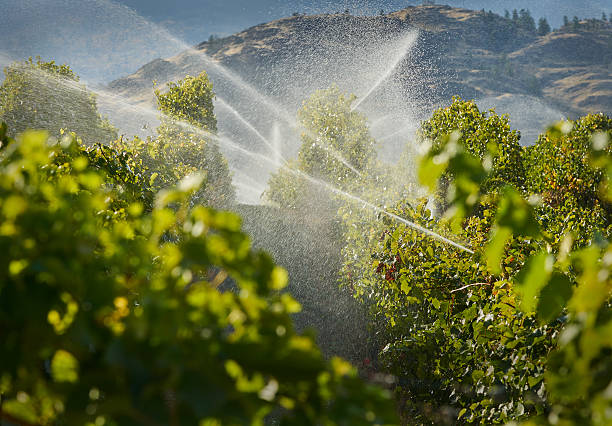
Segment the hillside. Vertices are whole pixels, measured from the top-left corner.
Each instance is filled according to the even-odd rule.
[[[226,67],[279,104],[291,116],[306,97],[316,89],[334,83],[362,98],[378,79],[382,83],[361,106],[373,122],[400,116],[411,122],[418,122],[436,106],[449,101],[452,96],[481,100],[490,106],[498,98],[511,109],[498,112],[524,111],[523,104],[540,116],[539,125],[565,115],[574,116],[590,112],[612,112],[612,80],[610,70],[612,55],[612,24],[604,21],[582,21],[578,28],[563,28],[543,37],[519,28],[510,20],[494,14],[436,5],[411,7],[383,16],[368,17],[337,14],[306,16],[298,15],[259,25],[225,38],[201,43],[192,50],[167,59],[159,59],[145,65],[133,74],[112,82],[109,87],[112,92],[144,104],[153,104],[153,81],[162,84],[205,69],[211,76],[218,94],[231,103],[240,105],[253,104],[242,113],[253,119],[260,109],[256,93],[229,80],[217,63]],[[405,34],[415,34],[416,40],[412,44]],[[537,133],[534,129],[524,128],[529,135]]]

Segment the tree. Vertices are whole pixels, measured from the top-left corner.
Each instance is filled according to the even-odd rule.
[[[543,216],[550,215],[551,211],[562,212],[565,217],[563,222],[550,222],[547,229],[551,234],[562,236],[569,231],[574,232],[576,242],[589,242],[595,232],[600,232],[612,223],[612,206],[599,190],[606,173],[588,163],[591,147],[591,136],[602,133],[612,137],[612,120],[602,114],[593,114],[581,118],[573,122],[569,121],[564,124],[570,130],[561,133],[554,127],[539,137],[536,143],[528,148],[525,155],[526,175],[526,183],[529,193],[538,194],[543,201],[539,209]],[[606,152],[611,153],[608,147]]]
[[[519,19],[519,15],[517,10],[513,8],[512,17],[513,22],[518,23]]]
[[[602,21],[606,22],[607,20],[607,16],[605,12],[602,12]]]
[[[272,176],[269,183],[270,188],[265,195],[268,200],[283,206],[297,207],[299,198],[304,201],[310,199],[314,200],[329,196],[316,183],[311,190],[306,189],[313,186],[313,182],[304,175],[326,182],[342,190],[349,190],[359,187],[368,168],[376,159],[375,142],[370,134],[364,115],[353,110],[352,105],[356,98],[342,93],[336,85],[327,89],[316,91],[303,105],[297,114],[303,129],[301,136],[302,144],[296,161],[291,163],[289,167],[281,168],[277,174]]]
[[[518,132],[511,130],[508,116],[499,116],[492,110],[488,112],[481,112],[473,101],[465,101],[459,98],[454,98],[452,103],[449,107],[437,109],[430,119],[423,122],[417,134],[417,140],[423,143],[429,143],[435,148],[439,148],[446,144],[448,135],[456,131],[455,142],[465,147],[468,153],[483,161],[490,152],[496,153],[490,158],[492,171],[488,180],[483,183],[484,190],[489,190],[508,183],[520,189],[524,185],[525,173],[522,156],[522,149],[519,143],[520,136]],[[450,200],[440,200],[443,206]],[[493,147],[491,152],[489,145]]]
[[[580,25],[580,21],[578,17],[576,16],[575,15],[572,21],[572,27],[575,31],[579,29]]]
[[[569,20],[567,16],[564,16],[563,19],[563,27],[567,28],[569,25]]]
[[[551,28],[546,19],[546,18],[543,17],[539,19],[538,24],[538,35],[543,36],[548,34],[551,30]]]
[[[533,19],[529,10],[521,9],[519,13],[519,17],[518,22],[519,26],[525,30],[531,33],[536,33],[536,27],[534,19]]]
[[[159,110],[162,114],[160,132],[170,132],[174,131],[179,133],[183,122],[205,132],[204,137],[217,131],[217,124],[214,112],[213,98],[214,98],[213,86],[206,73],[202,72],[198,77],[188,76],[176,83],[170,82],[167,89],[163,94],[159,89],[155,91]],[[190,129],[197,134],[197,129]]]
[[[79,83],[79,77],[66,65],[56,65],[54,61],[44,62],[38,57],[35,61],[31,58],[22,63],[14,63],[4,69],[5,79],[0,88],[0,122],[4,121],[8,124],[13,136],[28,128],[45,129],[55,136],[59,136],[61,129],[78,132],[86,143],[91,144],[96,142],[107,143],[117,138],[117,131],[107,120],[102,118],[98,113],[95,95],[88,91],[84,85]]]
[[[612,341],[608,338],[598,339],[593,336],[609,335],[608,331],[612,324],[612,280],[608,272],[607,256],[612,256],[609,219],[593,234],[583,234],[581,230],[549,225],[555,222],[559,225],[575,219],[562,204],[543,213],[537,209],[539,194],[527,194],[523,197],[515,191],[507,189],[494,204],[493,227],[483,253],[489,272],[503,275],[494,280],[500,280],[516,271],[510,288],[520,315],[544,327],[525,343],[529,346],[548,341],[548,351],[529,350],[530,366],[536,365],[535,358],[545,370],[542,388],[546,387],[544,410],[537,413],[529,424],[609,424],[612,419],[612,402],[606,395],[612,376],[609,354],[612,349]],[[596,175],[601,174],[600,196],[610,204],[612,169],[610,118],[600,115],[581,118],[575,134],[564,140],[572,131],[574,123],[562,122],[547,131],[547,144],[562,152],[576,148],[586,155],[567,158],[568,163],[573,164],[568,180],[580,179],[586,168]],[[453,150],[441,170],[457,162],[464,163],[462,150]],[[531,249],[516,251],[510,242],[524,237]],[[479,174],[465,169],[464,177],[477,177],[474,184],[482,180]],[[522,251],[523,255],[518,265],[512,266],[508,253],[514,262]],[[460,411],[460,418],[474,409],[474,405]],[[534,376],[527,381],[530,386],[543,378]],[[588,140],[585,148],[582,143],[574,144],[575,138]],[[427,170],[439,176],[440,170],[434,170],[425,162]],[[489,204],[490,198],[482,193],[481,201]],[[438,155],[434,151],[426,156]]]
[[[501,422],[524,419],[542,409],[543,356],[553,345],[544,339],[532,344],[531,334],[541,332],[535,323],[509,308],[507,304],[514,305],[513,296],[491,276],[482,260],[473,257],[468,250],[476,251],[486,243],[491,227],[491,203],[477,203],[481,193],[495,200],[509,183],[520,191],[525,179],[517,133],[510,130],[507,118],[493,113],[481,113],[474,103],[455,99],[451,106],[437,110],[430,119],[422,123],[417,139],[432,150],[432,154],[422,159],[424,169],[420,174],[421,182],[437,190],[444,202],[443,209],[455,205],[462,226],[458,227],[441,218],[443,212],[432,213],[432,203],[425,199],[402,198],[392,204],[386,204],[386,210],[410,222],[405,223],[381,214],[347,213],[343,216],[348,242],[344,250],[343,283],[370,307],[378,342],[378,360],[382,368],[398,377],[397,389],[404,418],[419,423],[450,424],[457,420],[469,422]],[[530,250],[527,243],[516,240],[513,253]],[[503,368],[514,355],[521,360],[512,371]],[[505,330],[512,330],[513,344],[508,347],[504,337]],[[427,167],[442,172],[428,177]],[[450,246],[444,238],[460,243],[460,247]],[[417,227],[433,232],[433,236],[423,234]],[[456,155],[458,160],[448,165],[447,159]],[[515,261],[509,253],[507,266]]]
[[[611,403],[605,395],[612,377],[609,358],[612,342],[603,337],[610,326],[612,283],[605,258],[609,255],[610,217],[594,222],[587,233],[576,227],[583,212],[569,209],[566,202],[550,204],[528,181],[518,188],[511,180],[493,178],[497,173],[490,160],[500,152],[488,134],[469,145],[456,134],[446,134],[427,146],[418,171],[422,183],[433,189],[443,187],[443,198],[449,201],[447,219],[431,212],[429,200],[401,199],[389,210],[407,223],[381,215],[348,214],[344,218],[349,235],[342,280],[370,306],[379,342],[379,364],[398,377],[397,388],[404,420],[427,424],[530,422],[544,424],[558,416],[560,424],[609,424]],[[550,175],[556,160],[572,164],[571,168],[561,164],[560,178],[572,184],[584,179],[586,188],[596,187],[601,204],[609,203],[612,169],[609,143],[612,134],[607,116],[590,116],[579,120],[571,137],[566,122],[542,135],[540,174]],[[465,117],[479,117],[466,105],[450,114],[439,114],[435,122],[444,129],[466,121]],[[352,246],[365,239],[364,248]],[[485,184],[492,179],[498,183],[495,187]],[[533,168],[537,158],[524,165]],[[570,190],[568,200],[579,195]],[[462,224],[459,228],[451,226],[456,220]],[[472,146],[482,146],[484,155]],[[460,244],[451,245],[446,238]],[[440,179],[450,180],[444,186]]]
[[[3,332],[0,356],[0,421],[15,424],[114,424],[118,425],[233,424],[261,424],[270,413],[281,422],[304,424],[359,424],[395,422],[387,393],[361,382],[349,364],[337,358],[326,362],[311,338],[296,334],[289,316],[300,307],[288,294],[280,293],[288,277],[266,254],[251,250],[248,237],[241,231],[239,217],[200,206],[190,208],[187,199],[203,180],[195,174],[180,182],[179,187],[158,193],[153,211],[146,213],[138,199],[120,208],[114,202],[124,196],[106,180],[116,171],[91,168],[86,149],[70,137],[51,145],[44,133],[27,132],[13,142],[6,137],[6,127],[0,125],[0,224],[0,328]]]
[[[119,150],[127,150],[142,160],[155,187],[159,189],[173,186],[181,179],[194,172],[204,172],[206,177],[206,182],[203,188],[194,195],[192,201],[215,207],[226,207],[235,201],[235,190],[232,184],[228,163],[222,154],[216,140],[217,122],[214,113],[213,100],[214,96],[213,87],[206,73],[202,72],[198,77],[188,76],[176,83],[170,82],[165,92],[156,89],[156,93],[161,123],[157,130],[158,136],[154,139],[143,141],[137,138],[132,141],[119,140],[112,145]]]
[[[509,19],[511,18],[510,13],[506,8],[504,11],[504,17],[505,19]]]

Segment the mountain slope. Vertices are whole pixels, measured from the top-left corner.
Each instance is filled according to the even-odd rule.
[[[412,130],[434,107],[448,102],[455,95],[471,99],[492,99],[503,97],[505,106],[513,96],[520,103],[527,97],[541,109],[556,110],[557,114],[544,117],[547,121],[566,115],[573,116],[590,112],[612,112],[612,81],[610,70],[612,55],[612,23],[597,20],[583,21],[575,28],[566,27],[545,36],[540,36],[520,28],[510,20],[494,14],[436,5],[410,7],[388,15],[371,17],[336,14],[291,17],[259,25],[225,38],[199,44],[194,49],[171,58],[154,60],[131,75],[112,82],[109,87],[115,93],[150,106],[153,102],[152,89],[154,79],[159,84],[206,70],[211,76],[217,92],[229,104],[238,105],[243,116],[267,128],[271,125],[262,111],[273,102],[276,109],[268,115],[293,116],[303,100],[316,89],[336,84],[364,99],[360,107],[373,123],[380,122],[382,127],[391,130],[378,134],[387,137],[400,121]],[[237,82],[236,76],[256,88],[261,94]]]

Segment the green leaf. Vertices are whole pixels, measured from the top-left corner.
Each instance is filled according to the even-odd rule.
[[[152,173],[149,180],[149,184],[151,187],[153,186],[156,179],[159,175],[159,173],[155,172],[153,173]]]
[[[537,310],[537,316],[541,323],[546,323],[556,318],[562,311],[571,297],[573,290],[571,281],[564,275],[560,273],[553,273],[547,285],[541,290]]]
[[[492,236],[485,249],[485,254],[488,268],[493,273],[498,275],[501,271],[501,262],[505,246],[508,240],[511,238],[512,234],[511,230],[507,228],[495,228],[492,232]]]
[[[37,417],[35,409],[33,405],[33,400],[28,396],[22,393],[22,399],[26,399],[25,401],[11,400],[6,401],[2,403],[0,413],[3,412],[12,416],[17,419],[23,420],[29,424],[33,424],[37,423]],[[5,423],[7,424],[12,424],[14,423]],[[2,424],[5,424],[3,421]]]
[[[408,294],[410,293],[411,289],[410,283],[409,282],[406,278],[406,277],[402,275],[400,278],[400,288],[403,293]]]
[[[66,351],[62,350],[58,350],[53,357],[51,364],[51,374],[55,382],[61,383],[63,382],[74,383],[78,381],[78,360],[73,355]]]
[[[463,417],[467,411],[466,407],[465,409],[464,407],[463,409],[461,409],[458,415],[457,419],[461,419],[461,417]]]
[[[528,377],[528,382],[529,386],[533,388],[536,385],[542,381],[544,377],[540,375],[541,376],[533,377],[534,376]]]
[[[609,281],[608,272],[604,269],[600,269],[601,266],[599,262],[600,256],[600,250],[594,245],[577,252],[573,257],[575,262],[578,262],[582,271],[578,279],[578,284],[569,305],[570,310],[575,313],[588,312],[596,312],[605,301],[609,298]]]
[[[496,218],[496,221],[499,226],[511,229],[514,235],[531,237],[535,237],[539,235],[540,229],[539,225],[532,208],[522,197],[516,190],[511,187],[506,187],[499,205]]]
[[[428,187],[432,191],[436,189],[439,179],[447,168],[448,163],[437,161],[436,157],[430,156],[432,155],[428,155],[422,158],[418,170],[418,176],[419,180],[423,185]]]
[[[537,305],[537,298],[541,290],[548,282],[551,273],[554,260],[552,256],[546,253],[539,253],[529,259],[517,277],[518,286],[517,290],[521,297],[521,307],[523,311],[529,313],[534,312]]]
[[[288,282],[288,273],[284,268],[276,266],[273,270],[271,276],[271,288],[276,290],[280,290],[286,287]]]

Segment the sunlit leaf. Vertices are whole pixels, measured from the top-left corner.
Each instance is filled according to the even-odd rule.
[[[74,383],[78,381],[78,374],[79,364],[76,358],[68,352],[63,350],[57,350],[55,353],[51,361],[51,373],[55,381],[59,383],[65,382]]]
[[[501,262],[505,246],[512,235],[512,231],[508,228],[503,227],[501,228],[494,228],[491,238],[485,249],[486,260],[488,268],[495,274],[499,274],[501,271]]]

